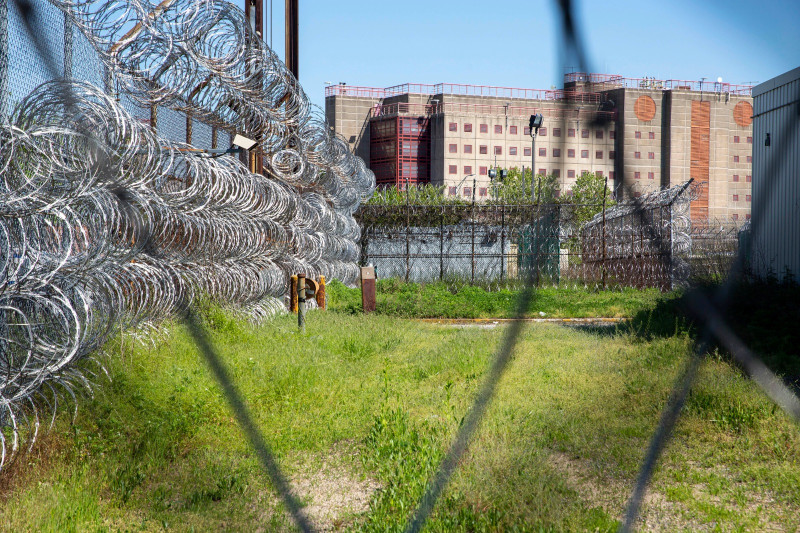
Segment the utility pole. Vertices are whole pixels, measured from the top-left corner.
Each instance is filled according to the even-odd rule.
[[[299,26],[299,11],[298,0],[285,0],[285,59],[285,63],[289,71],[293,74],[296,79],[299,79],[299,46],[298,42]]]

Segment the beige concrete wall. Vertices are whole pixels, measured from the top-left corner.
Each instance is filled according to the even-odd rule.
[[[616,102],[618,113],[617,120],[604,124],[595,124],[574,118],[574,113],[563,113],[566,104],[550,100],[473,96],[404,94],[385,99],[383,105],[394,103],[432,104],[434,100],[442,104],[431,118],[431,183],[448,187],[458,185],[467,173],[476,173],[477,187],[485,187],[491,192],[491,181],[480,171],[494,168],[531,167],[531,156],[524,151],[531,146],[531,137],[524,134],[530,112],[543,112],[547,134],[536,137],[535,170],[544,169],[548,175],[559,171],[562,192],[568,192],[583,171],[601,172],[606,176],[620,180],[624,169],[625,179],[634,192],[645,193],[684,182],[690,178],[691,159],[691,101],[702,98],[711,104],[711,117],[709,147],[709,216],[713,219],[730,220],[735,213],[742,222],[751,209],[746,199],[752,186],[747,180],[753,166],[747,161],[753,146],[746,141],[752,135],[752,126],[740,127],[733,119],[733,107],[737,102],[751,98],[679,90],[637,89],[620,89],[607,90],[605,94]],[[339,95],[326,98],[326,114],[330,123],[349,141],[353,150],[369,164],[369,140],[368,115],[379,99]],[[656,103],[655,116],[649,121],[640,120],[634,112],[635,101],[642,95],[649,95]],[[485,123],[488,131],[481,134],[480,125]],[[465,131],[464,124],[472,124],[472,131]],[[561,129],[561,136],[554,135],[556,127]],[[582,130],[589,130],[588,137],[582,137]],[[486,146],[486,154],[480,154],[481,146]],[[501,126],[501,133],[495,133],[495,126]],[[450,123],[456,124],[455,131],[450,131]],[[574,137],[569,136],[569,129],[575,129]],[[595,109],[593,105],[585,105],[584,109]],[[734,143],[734,135],[739,137],[740,143]],[[463,184],[471,186],[472,177]],[[501,148],[495,157],[495,147]],[[609,158],[613,150],[616,158]]]
[[[326,119],[336,133],[341,135],[348,143],[352,152],[363,159],[368,167],[370,162],[369,147],[369,120],[370,111],[381,99],[351,96],[334,95],[326,97],[325,105]]]
[[[752,125],[745,127],[740,126],[733,120],[733,109],[736,103],[743,101],[752,102],[751,97],[727,96],[723,94],[706,93],[701,96],[699,92],[681,91],[673,91],[669,129],[671,138],[670,149],[671,166],[670,171],[670,186],[684,182],[690,178],[691,130],[691,102],[702,99],[710,102],[709,177],[708,189],[709,197],[709,219],[725,222],[731,222],[734,214],[738,215],[738,221],[743,222],[750,213],[751,202],[747,202],[747,196],[751,194],[751,183],[746,180],[752,175],[752,164],[748,159],[752,154],[752,144],[747,142],[752,136]],[[738,156],[740,161],[734,162],[734,156]],[[734,181],[734,176],[738,176],[738,181]],[[737,136],[740,142],[734,142]],[[738,200],[734,199],[734,195],[738,195]]]

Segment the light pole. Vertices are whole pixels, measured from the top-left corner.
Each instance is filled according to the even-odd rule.
[[[459,183],[456,187],[456,191],[458,191],[459,187],[463,184],[466,179],[470,177],[474,177],[476,175],[473,173],[465,176]],[[474,200],[474,185],[473,187],[473,202]],[[475,179],[473,179],[473,186],[475,182]]]
[[[532,161],[531,168],[532,179],[531,190],[531,202],[534,203],[535,197],[535,184],[534,180],[535,172],[535,139],[539,129],[542,125],[543,121],[543,116],[540,114],[535,114],[530,116],[529,123],[529,131],[532,139],[531,160]]]

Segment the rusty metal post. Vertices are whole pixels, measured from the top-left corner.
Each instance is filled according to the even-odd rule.
[[[297,313],[298,305],[298,294],[297,290],[298,276],[292,274],[290,284],[290,297],[289,310],[293,313]]]
[[[298,278],[297,285],[298,309],[298,326],[301,332],[305,334],[305,313],[306,303],[305,274],[300,273],[297,277]]]
[[[289,71],[293,74],[296,79],[299,79],[299,47],[298,43],[299,27],[299,13],[298,0],[285,0],[285,63]]]
[[[320,276],[317,290],[315,294],[315,299],[319,309],[323,310],[327,309],[326,297],[325,284],[326,283],[325,276],[321,275]]]
[[[212,127],[211,136],[211,148],[214,149],[218,148],[218,131],[216,127]]]
[[[361,268],[362,308],[364,312],[374,312],[376,308],[376,283],[374,267],[367,266]]]
[[[186,144],[192,145],[193,135],[193,121],[191,113],[186,112],[186,134],[185,136],[186,140]]]

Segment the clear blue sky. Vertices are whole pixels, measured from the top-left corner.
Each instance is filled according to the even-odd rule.
[[[503,1],[407,0],[403,2],[300,0],[300,81],[314,104],[324,105],[324,81],[382,87],[408,82],[429,83],[444,82],[536,88],[560,87],[564,68],[578,64],[569,58],[563,66],[560,54],[561,26],[555,0]],[[650,76],[665,79],[718,79],[733,83],[763,81],[800,65],[800,0],[725,1],[709,0],[664,0],[660,2],[613,0],[585,0],[576,2],[578,20],[592,70],[632,77]],[[275,51],[284,58],[284,0],[274,0],[273,42]]]

